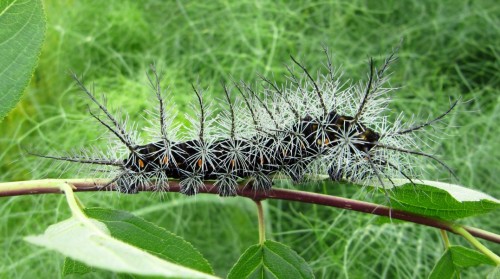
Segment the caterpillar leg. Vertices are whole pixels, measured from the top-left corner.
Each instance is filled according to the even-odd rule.
[[[204,187],[204,182],[203,184],[202,176],[198,174],[188,174],[190,175],[183,177],[179,183],[180,187],[180,191],[181,193],[189,196],[196,195],[199,191],[200,188]]]
[[[120,174],[116,179],[115,177],[117,188],[117,190],[121,193],[130,194],[134,194],[138,193],[141,186],[140,183],[134,175],[126,173],[122,173],[124,174]]]
[[[270,190],[272,186],[272,182],[271,178],[267,175],[260,171],[253,173],[251,177],[251,188],[256,191],[268,191]]]
[[[341,169],[337,169],[333,166],[330,166],[327,171],[330,179],[334,181],[341,181],[344,175],[344,171]]]
[[[217,181],[215,182],[215,186],[217,187],[219,195],[223,197],[232,196],[236,196],[236,190],[238,185],[237,182],[237,177],[231,174],[224,174],[217,177]]]
[[[287,173],[285,174],[291,178],[293,183],[300,183],[304,181],[305,169],[306,164],[298,163],[297,164],[291,165],[289,167],[285,172]]]

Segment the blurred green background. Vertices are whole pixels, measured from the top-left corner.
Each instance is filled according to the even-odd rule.
[[[447,110],[449,99],[461,96],[467,102],[448,118],[449,128],[437,131],[432,150],[456,171],[461,184],[500,197],[500,147],[498,137],[500,133],[500,7],[495,0],[473,1],[246,1],[44,1],[48,23],[46,38],[38,67],[23,100],[0,125],[0,181],[8,181],[64,177],[86,177],[84,173],[52,167],[50,162],[26,155],[22,150],[29,147],[42,152],[77,150],[81,147],[105,147],[105,141],[95,141],[102,133],[90,119],[86,111],[87,102],[76,88],[69,74],[70,70],[84,75],[87,82],[94,82],[98,93],[105,93],[111,107],[124,109],[139,126],[145,125],[143,110],[149,107],[150,92],[145,74],[148,65],[155,61],[164,72],[164,84],[169,85],[179,112],[187,111],[187,105],[195,99],[189,84],[198,80],[211,96],[221,96],[220,80],[239,79],[255,81],[257,72],[283,81],[284,63],[288,63],[290,54],[298,57],[312,72],[320,69],[324,60],[321,44],[328,46],[333,54],[334,64],[343,67],[345,77],[355,81],[366,77],[368,57],[382,58],[404,38],[399,61],[393,68],[392,85],[399,87],[391,107],[395,113],[417,114],[424,119]],[[443,250],[438,230],[410,224],[383,224],[376,217],[324,207],[269,200],[265,205],[269,237],[290,246],[309,262],[318,278],[426,278]],[[256,210],[251,202],[241,198],[221,198],[213,196],[184,197],[177,194],[158,195],[147,193],[127,196],[114,193],[79,193],[86,206],[99,206],[130,211],[183,237],[199,248],[220,276],[224,276],[246,248],[258,241]],[[64,257],[23,242],[23,236],[42,233],[47,226],[70,216],[63,197],[59,195],[1,198],[0,206],[0,278],[58,278]],[[492,214],[462,222],[500,233],[498,216]],[[365,195],[357,189],[324,189],[317,187],[311,190],[352,197]],[[442,168],[430,169],[425,178],[439,180],[449,176]],[[488,269],[474,268],[464,272],[464,278],[483,278]],[[500,245],[488,243],[488,247],[499,253]],[[463,243],[458,237],[451,236],[452,243]],[[109,272],[97,276],[114,277]]]

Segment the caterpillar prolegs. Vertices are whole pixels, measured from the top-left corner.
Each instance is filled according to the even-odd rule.
[[[451,173],[450,168],[437,158],[422,151],[415,133],[441,120],[454,108],[458,101],[453,102],[448,110],[432,120],[418,124],[404,124],[403,114],[399,114],[395,121],[389,121],[389,93],[394,90],[388,84],[388,68],[397,59],[395,49],[379,67],[370,59],[367,80],[353,85],[342,82],[340,73],[332,64],[331,57],[325,47],[325,73],[319,72],[313,76],[304,65],[291,56],[292,66],[287,66],[288,74],[284,85],[259,75],[261,86],[254,86],[242,81],[232,81],[230,86],[222,82],[224,98],[219,101],[221,112],[215,116],[213,103],[206,100],[206,94],[196,86],[192,87],[197,100],[192,106],[195,116],[185,115],[191,125],[183,127],[174,123],[175,114],[166,92],[160,85],[160,77],[153,64],[147,78],[156,96],[157,108],[148,113],[154,116],[148,132],[156,135],[151,143],[141,144],[107,108],[105,99],[99,101],[77,76],[72,75],[77,84],[97,108],[98,112],[89,109],[90,114],[114,136],[125,151],[113,158],[91,154],[74,154],[70,156],[41,156],[47,158],[113,168],[117,172],[113,180],[121,192],[134,193],[138,191],[144,183],[154,180],[157,185],[168,185],[169,180],[178,178],[182,194],[194,195],[203,187],[205,180],[214,180],[220,196],[235,196],[239,181],[245,179],[256,191],[264,191],[272,188],[273,176],[279,173],[285,174],[296,183],[318,174],[327,174],[333,180],[346,180],[357,183],[377,180],[382,184],[396,177],[403,177],[411,181],[419,176],[418,167],[411,162],[415,157],[425,157],[442,165]]]

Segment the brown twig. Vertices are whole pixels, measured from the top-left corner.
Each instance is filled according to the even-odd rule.
[[[391,208],[382,205],[339,197],[303,191],[280,189],[274,188],[268,191],[255,191],[247,187],[242,186],[236,190],[238,196],[249,198],[257,202],[267,199],[272,199],[294,201],[305,203],[316,204],[383,216],[436,228],[455,233],[453,227],[457,226],[451,222]],[[108,180],[82,179],[74,179],[64,180],[38,180],[19,182],[2,183],[2,187],[0,187],[0,196],[12,196],[36,194],[61,193],[57,186],[50,186],[65,182],[73,186],[75,192],[97,191],[104,190],[115,190],[115,184],[108,184]],[[472,235],[476,237],[500,244],[500,235],[489,232],[474,227],[463,226],[464,229]],[[212,183],[207,181],[204,188],[199,190],[199,193],[214,194],[218,194],[217,188]],[[177,181],[169,181],[168,192],[180,192],[180,187]],[[154,184],[150,184],[139,189],[139,191],[157,191],[158,187]],[[108,185],[106,188],[101,185]]]

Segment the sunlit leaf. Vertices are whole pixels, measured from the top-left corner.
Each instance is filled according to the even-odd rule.
[[[53,225],[46,230],[44,234],[36,236],[30,236],[25,238],[28,242],[57,251],[69,257],[85,264],[91,266],[120,273],[126,273],[149,276],[174,277],[207,278],[216,278],[214,276],[204,273],[166,261],[155,255],[117,239],[111,236],[105,224],[94,219],[84,219],[74,217]]]
[[[90,217],[104,223],[110,232],[111,236],[115,238],[137,247],[170,262],[194,269],[205,273],[214,274],[210,265],[202,255],[191,244],[179,237],[153,224],[131,214],[127,212],[100,208],[88,208],[83,211]],[[81,274],[91,272],[91,268],[70,259],[66,259],[63,271],[63,274],[69,274],[76,273]]]
[[[425,183],[425,185],[421,184],[406,184],[394,188],[389,192],[389,196],[392,201],[392,207],[427,216],[436,217],[446,220],[452,220],[465,217],[487,213],[500,208],[500,204],[499,200],[481,192],[456,185],[441,183],[424,181],[419,183]]]

